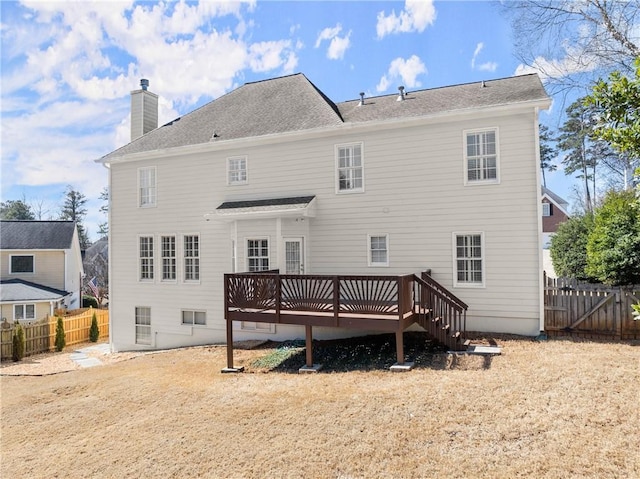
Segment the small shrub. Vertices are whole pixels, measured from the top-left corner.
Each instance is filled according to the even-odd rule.
[[[24,330],[20,324],[16,321],[15,328],[13,333],[12,342],[12,357],[14,361],[20,361],[23,359],[25,351],[25,339]]]
[[[98,307],[98,303],[96,298],[92,296],[84,295],[83,294],[82,301],[82,307],[85,308],[92,307],[97,309]]]
[[[59,317],[57,319],[56,333],[55,342],[56,351],[60,352],[65,348],[66,343],[63,318]]]
[[[97,342],[99,338],[99,333],[100,335],[97,319],[95,312],[94,312],[92,316],[91,326],[90,329],[89,333],[90,341],[93,342]]]

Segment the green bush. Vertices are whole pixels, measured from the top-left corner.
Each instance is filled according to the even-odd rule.
[[[12,341],[12,357],[14,361],[20,361],[23,359],[25,351],[25,339],[24,330],[20,324],[16,322],[13,334]]]
[[[98,307],[98,303],[96,298],[92,296],[87,295],[83,295],[82,300],[82,307],[85,308],[92,307],[97,309]]]
[[[59,317],[57,319],[56,333],[55,342],[56,351],[60,352],[65,348],[66,343],[63,318]]]
[[[590,232],[593,227],[593,218],[589,215],[583,216],[575,216],[563,223],[559,225],[557,232],[551,237],[550,254],[555,272],[558,276],[565,277],[574,278],[585,281],[592,281],[593,279],[587,272],[587,245]]]
[[[97,319],[95,312],[94,312],[92,316],[91,326],[90,329],[89,333],[90,341],[93,342],[97,342],[99,338],[99,333],[100,335]]]

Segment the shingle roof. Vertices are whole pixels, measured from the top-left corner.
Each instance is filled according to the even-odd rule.
[[[316,196],[303,196],[301,197],[273,198],[269,199],[256,200],[234,201],[225,202],[216,208],[219,210],[241,208],[247,208],[267,206],[281,206],[290,205],[309,204]]]
[[[287,76],[246,84],[178,119],[148,133],[119,149],[104,156],[101,160],[105,161],[129,154],[168,148],[206,143],[212,141],[245,138],[348,124],[424,116],[460,110],[467,110],[532,101],[549,101],[548,97],[537,75],[526,75],[496,80],[408,92],[405,101],[396,101],[397,94],[366,98],[364,105],[358,107],[359,99],[335,104],[301,73]]]
[[[69,292],[18,279],[0,281],[1,286],[0,291],[0,302],[27,301],[44,301],[60,299],[70,294]]]
[[[0,249],[7,250],[52,249],[58,250],[71,248],[76,224],[72,221],[34,221],[2,220],[0,223]]]

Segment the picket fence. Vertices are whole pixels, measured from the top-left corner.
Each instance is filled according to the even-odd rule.
[[[109,311],[105,309],[86,308],[69,312],[62,316],[65,334],[66,346],[89,342],[89,333],[93,316],[95,313],[99,329],[99,339],[107,339],[109,335]],[[54,350],[57,321],[57,317],[53,316],[31,324],[22,324],[25,336],[25,357]],[[14,330],[14,324],[4,322],[0,331],[0,357],[3,361],[12,359],[13,346],[12,341]]]
[[[544,302],[545,306],[545,332],[551,336],[571,336],[592,339],[612,339],[625,340],[640,339],[640,321],[634,320],[633,315],[632,304],[640,303],[640,286],[614,287],[598,284],[580,283],[574,279],[545,277],[545,283]]]

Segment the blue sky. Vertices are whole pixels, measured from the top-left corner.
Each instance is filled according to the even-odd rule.
[[[104,221],[98,197],[107,183],[107,171],[93,160],[129,142],[129,92],[139,88],[139,78],[149,78],[151,91],[160,95],[159,124],[184,114],[247,82],[302,72],[335,102],[355,98],[362,90],[369,96],[395,92],[400,84],[411,90],[511,76],[532,71],[519,63],[513,52],[510,26],[494,1],[429,1],[385,2],[381,1],[195,2],[66,2],[26,0],[19,2],[1,1],[1,113],[2,201],[24,199],[43,212],[42,219],[57,218],[67,184],[82,192],[88,198],[86,223],[91,239],[97,239],[97,225]],[[573,180],[560,171],[547,175],[547,186],[568,199]],[[553,112],[541,114],[542,123],[557,123]]]

